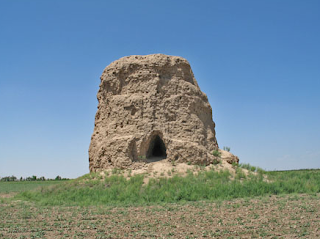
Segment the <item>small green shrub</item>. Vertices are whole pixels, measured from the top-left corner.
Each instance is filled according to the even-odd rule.
[[[238,163],[234,162],[232,162],[232,167],[234,168],[238,167]]]
[[[253,172],[259,172],[257,171],[265,172],[264,170],[258,167],[252,166],[249,164],[239,164],[239,167],[242,168],[246,169]]]
[[[259,167],[256,167],[256,171],[261,174],[265,174],[266,172],[266,171]]]
[[[230,152],[230,147],[224,146],[223,149],[224,150],[228,152]]]
[[[223,161],[215,159],[213,162],[213,165],[216,165],[221,163]]]
[[[216,157],[221,157],[221,152],[217,151],[219,150],[215,150],[211,153]]]

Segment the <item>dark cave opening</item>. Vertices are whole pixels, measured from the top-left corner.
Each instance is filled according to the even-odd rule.
[[[165,144],[164,143],[162,139],[161,139],[159,135],[157,135],[151,140],[147,154],[147,158],[149,162],[152,162],[161,160],[166,158],[167,157]]]

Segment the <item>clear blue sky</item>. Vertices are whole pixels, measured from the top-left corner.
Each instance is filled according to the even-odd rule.
[[[88,173],[88,149],[93,128],[97,104],[96,95],[103,69],[113,61],[127,55],[161,53],[185,57],[190,63],[201,89],[207,94],[213,110],[213,118],[216,123],[217,139],[220,147],[229,146],[234,154],[238,155],[241,162],[248,163],[270,170],[279,169],[320,168],[320,1],[271,0],[259,1],[254,0],[186,1],[141,1],[55,0],[50,1],[0,0],[0,177],[11,175],[54,177],[58,175],[73,178]]]

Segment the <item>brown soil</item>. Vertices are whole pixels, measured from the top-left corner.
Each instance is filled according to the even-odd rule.
[[[125,207],[43,207],[23,202],[6,203],[6,200],[0,200],[0,238],[320,238],[320,194],[315,195],[298,195],[276,196],[218,202],[198,202],[182,204],[168,204],[161,206]]]

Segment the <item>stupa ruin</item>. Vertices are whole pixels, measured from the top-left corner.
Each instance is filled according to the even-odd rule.
[[[240,161],[237,157],[227,152],[219,150],[215,134],[215,124],[212,119],[212,109],[205,94],[200,89],[187,60],[181,57],[158,54],[142,56],[138,55],[125,57],[113,62],[104,69],[97,97],[99,103],[95,119],[95,125],[89,149],[89,166],[91,173],[111,168],[135,168],[147,163],[163,160],[205,165],[225,160],[231,163]],[[223,153],[223,157],[212,154],[218,150]]]

